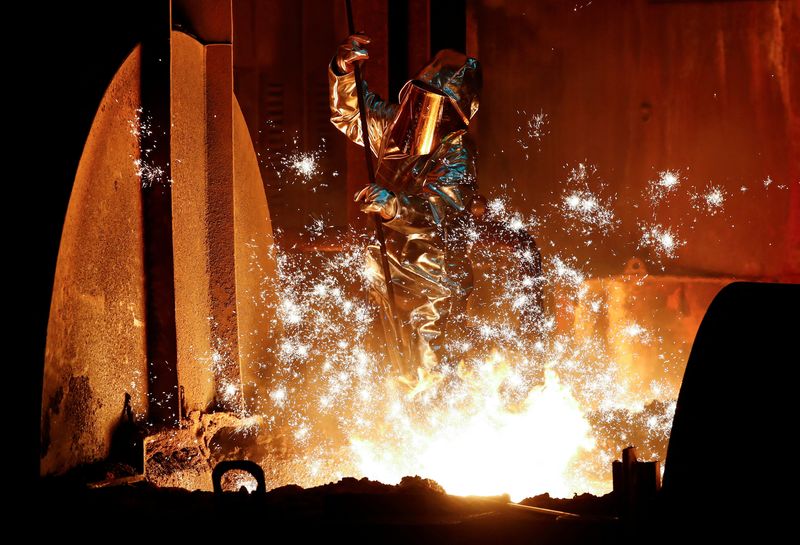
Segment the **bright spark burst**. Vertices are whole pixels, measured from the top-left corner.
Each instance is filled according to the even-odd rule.
[[[153,122],[151,116],[145,113],[141,107],[136,110],[136,117],[127,121],[130,130],[130,134],[138,138],[145,136],[150,136],[153,134],[152,129]]]
[[[164,183],[172,184],[172,180],[167,178],[165,170],[160,166],[149,163],[145,160],[141,159],[135,159],[134,162],[136,176],[140,179],[141,185],[144,188],[150,187],[157,184]]]
[[[155,132],[152,116],[147,113],[140,107],[136,111],[136,116],[128,121],[130,133],[139,140],[139,156],[133,158],[134,171],[140,182],[142,188],[148,188],[158,184],[171,185],[172,181],[163,165],[156,164],[152,156],[154,151],[159,146],[159,141]]]
[[[385,435],[377,439],[354,437],[351,441],[358,465],[365,474],[389,483],[397,483],[405,475],[418,473],[436,476],[435,480],[451,494],[493,495],[505,490],[516,502],[530,495],[530,490],[549,490],[560,496],[570,495],[576,487],[567,473],[569,464],[578,448],[589,453],[594,447],[590,426],[575,398],[554,372],[546,372],[543,384],[526,391],[518,410],[508,411],[499,389],[504,382],[520,387],[524,384],[520,378],[511,374],[508,365],[483,361],[484,369],[466,378],[471,390],[467,401],[448,408],[428,422],[416,423],[413,415],[403,414],[395,416],[403,424],[387,428]],[[398,443],[414,446],[409,450],[386,448]]]
[[[623,330],[624,334],[629,337],[638,337],[643,336],[646,332],[639,324],[633,323],[626,326]]]
[[[273,247],[278,276],[264,275],[261,297],[272,305],[271,329],[279,341],[259,363],[265,387],[249,404],[260,418],[261,433],[282,446],[264,455],[263,467],[279,467],[268,486],[296,483],[308,487],[347,476],[364,476],[392,483],[411,473],[435,479],[453,494],[511,494],[513,500],[545,491],[558,496],[587,491],[598,493],[609,491],[608,463],[633,439],[646,456],[663,458],[674,411],[675,388],[660,375],[637,387],[623,361],[609,348],[607,332],[621,345],[659,350],[661,370],[682,359],[677,349],[660,345],[660,331],[651,324],[628,316],[612,318],[612,303],[588,288],[596,274],[590,262],[551,241],[548,235],[559,230],[586,245],[615,233],[621,221],[615,211],[617,196],[610,194],[591,163],[581,162],[568,169],[561,191],[544,207],[544,215],[519,213],[506,190],[487,202],[487,220],[503,225],[511,235],[503,244],[483,247],[479,228],[468,226],[452,235],[463,238],[471,250],[479,294],[472,295],[470,311],[459,326],[465,333],[448,339],[450,351],[461,359],[456,368],[439,374],[421,372],[412,388],[397,379],[376,333],[380,316],[366,289],[365,244],[362,234],[352,231],[341,234],[337,252],[298,252],[289,245]],[[676,258],[685,241],[679,237],[679,225],[653,221],[638,224],[639,232],[628,250],[648,250],[651,265]],[[293,151],[271,163],[283,182],[321,187],[323,148],[315,151]],[[646,194],[653,205],[677,194],[690,195],[681,172],[666,169],[648,184]],[[536,260],[531,251],[514,249],[511,239],[527,232],[536,235],[545,249],[541,276],[522,269]],[[547,134],[548,117],[542,112],[531,117],[520,135],[528,139],[523,148]],[[719,187],[711,187],[697,194],[705,213],[721,209],[729,196]],[[305,229],[315,237],[331,231],[322,218],[313,218]],[[536,294],[540,287],[557,302],[540,310]],[[208,357],[208,366],[225,365],[221,351]],[[225,395],[240,396],[243,389],[227,385]],[[613,321],[606,331],[597,325]]]
[[[677,186],[679,182],[679,176],[675,173],[671,171],[665,171],[661,173],[658,182],[658,186],[670,190]]]
[[[568,220],[565,224],[565,230],[568,234],[581,236],[585,238],[593,234],[608,235],[620,224],[613,211],[614,196],[604,196],[605,184],[600,181],[595,182],[597,171],[596,166],[580,163],[575,167],[571,169],[565,182],[560,205],[555,205],[558,213],[562,218]]]
[[[289,156],[288,160],[291,167],[304,183],[310,180],[319,173],[319,167],[315,153],[305,153],[301,152]]]
[[[558,329],[557,308],[535,313],[537,287],[561,293],[565,301],[584,306],[596,315],[608,307],[585,289],[591,275],[574,256],[556,251],[547,257],[542,278],[519,272],[519,264],[534,259],[529,253],[474,246],[473,261],[483,284],[494,287],[481,303],[492,312],[471,314],[463,325],[466,336],[450,340],[451,351],[463,358],[455,371],[441,374],[422,373],[412,389],[396,380],[375,334],[377,311],[366,298],[363,242],[350,233],[342,237],[341,252],[311,254],[284,252],[276,255],[279,285],[275,306],[276,328],[282,336],[271,356],[265,400],[256,400],[268,433],[287,437],[296,455],[280,461],[288,481],[275,477],[274,486],[294,482],[308,487],[352,474],[394,483],[407,474],[420,474],[436,480],[452,493],[487,494],[509,493],[515,499],[545,491],[560,495],[586,491],[602,493],[610,489],[607,464],[625,443],[631,425],[648,432],[644,450],[662,457],[669,431],[664,405],[646,405],[651,388],[635,394],[600,340],[580,341]],[[540,227],[540,219],[515,212],[507,195],[489,201],[487,215],[514,233]],[[560,206],[591,215],[609,204],[596,189],[582,192],[573,187],[565,196],[577,198]],[[652,241],[670,253],[681,244],[667,228],[650,230]],[[652,341],[649,330],[637,323],[629,323],[620,333],[635,344]],[[589,184],[590,169],[581,164],[569,174],[573,182]],[[663,400],[677,394],[667,386],[658,386]],[[272,458],[263,464],[276,466]],[[506,258],[511,266],[499,265]],[[485,468],[477,475],[473,468]]]
[[[324,219],[320,218],[314,218],[310,224],[306,225],[306,230],[313,235],[318,236],[323,235],[326,225]]]
[[[655,225],[640,225],[642,234],[638,247],[650,249],[658,260],[669,259],[674,259],[677,255],[677,250],[686,243],[679,239],[671,228],[657,224]]]
[[[721,207],[724,201],[723,191],[719,188],[714,188],[705,195],[705,199],[708,206],[715,208]]]
[[[706,211],[710,215],[714,215],[722,210],[726,199],[726,193],[721,186],[708,186],[704,192],[700,194],[693,194],[692,198],[698,209]]]
[[[615,218],[613,213],[610,208],[601,205],[597,196],[589,192],[574,191],[564,198],[565,209],[565,216],[569,218],[574,218],[586,224],[596,226],[602,229],[607,229],[615,225]]]
[[[655,205],[672,193],[677,189],[681,182],[681,177],[679,171],[670,170],[666,170],[659,173],[657,179],[648,182],[647,191],[651,203]]]
[[[329,186],[329,178],[340,176],[337,171],[328,171],[324,164],[327,150],[325,138],[321,139],[318,146],[312,149],[304,149],[296,134],[292,139],[292,146],[287,150],[271,150],[263,154],[261,161],[267,170],[281,182],[279,187],[286,187],[298,184],[302,186],[307,186],[308,190],[314,193]]]
[[[223,490],[228,491],[237,492],[243,488],[249,493],[253,493],[258,488],[258,482],[255,477],[246,471],[240,470],[231,470],[222,475],[221,484]]]

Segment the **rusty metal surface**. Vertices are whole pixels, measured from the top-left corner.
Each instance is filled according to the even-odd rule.
[[[173,119],[172,138],[173,174],[176,181],[173,188],[173,215],[175,275],[179,281],[175,283],[177,320],[178,368],[186,410],[205,410],[213,405],[215,393],[212,360],[213,351],[210,320],[210,288],[207,272],[208,250],[205,229],[208,200],[207,195],[206,112],[205,101],[204,48],[200,43],[184,34],[175,32],[173,36],[172,53],[173,60],[172,75],[173,79],[172,100]]]
[[[171,49],[171,189],[172,256],[174,260],[175,320],[179,389],[168,401],[166,413],[174,416],[179,401],[186,413],[207,411],[221,392],[236,401],[217,405],[241,411],[241,360],[251,393],[256,392],[272,339],[268,315],[272,292],[263,287],[273,285],[275,267],[269,211],[253,147],[231,87],[230,45],[204,46],[185,34],[172,32]],[[82,155],[62,235],[49,322],[43,393],[41,474],[54,474],[107,457],[114,431],[124,419],[126,392],[131,395],[130,406],[137,422],[146,421],[155,407],[148,400],[149,387],[161,387],[148,379],[145,247],[141,181],[134,161],[140,157],[138,138],[131,126],[140,113],[141,50],[137,48],[122,65],[103,98]],[[194,467],[198,486],[210,488],[210,475]],[[189,437],[175,429],[165,430],[173,445]],[[236,300],[239,288],[244,299]],[[227,360],[220,366],[220,353]]]
[[[234,101],[234,206],[235,214],[234,229],[236,276],[239,362],[242,379],[245,408],[250,414],[262,414],[269,410],[270,400],[266,386],[272,361],[270,350],[279,334],[274,314],[276,309],[277,289],[276,259],[270,212],[261,177],[257,158],[246,123],[238,104]]]
[[[158,486],[185,488],[189,490],[212,490],[212,469],[215,464],[214,455],[212,451],[212,441],[219,431],[226,428],[238,428],[244,422],[232,413],[223,412],[217,413],[203,413],[194,410],[187,415],[180,428],[163,430],[146,437],[144,441],[145,477],[147,481]]]
[[[205,228],[208,250],[207,273],[209,277],[210,310],[209,315],[215,367],[216,405],[224,410],[240,412],[243,407],[238,352],[238,327],[236,313],[236,291],[235,278],[233,180],[234,175],[233,154],[233,88],[232,49],[230,45],[213,44],[205,47],[206,100],[206,140],[207,168],[206,219]]]
[[[62,472],[76,465],[101,459],[107,454],[112,430],[122,416],[126,391],[130,393],[132,409],[139,415],[147,411],[146,387],[147,375],[142,210],[139,181],[132,161],[139,156],[138,142],[128,126],[140,105],[139,79],[142,51],[137,47],[123,63],[101,101],[79,164],[65,221],[54,282],[45,357],[42,408],[42,431],[41,472],[45,474]]]

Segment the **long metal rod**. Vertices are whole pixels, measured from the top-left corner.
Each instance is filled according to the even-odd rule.
[[[379,245],[381,263],[392,320],[396,334],[395,340],[400,351],[404,352],[401,341],[402,337],[399,318],[397,311],[393,284],[391,280],[391,275],[384,234],[382,220],[378,213],[372,213],[375,235]],[[375,173],[372,161],[372,153],[367,120],[367,113],[364,100],[363,89],[363,81],[359,64],[353,64],[356,83],[357,100],[361,127],[361,133],[370,185],[375,183]],[[345,0],[349,35],[355,34],[355,28],[352,10],[351,0]]]
[[[542,515],[554,517],[556,520],[565,521],[591,523],[619,523],[619,518],[614,516],[594,515],[584,515],[556,510],[525,505],[513,502],[507,502],[503,505],[512,510],[529,513],[533,515]]]

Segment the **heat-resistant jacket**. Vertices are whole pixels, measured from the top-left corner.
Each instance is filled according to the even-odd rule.
[[[475,156],[465,140],[466,124],[440,136],[439,145],[426,155],[404,155],[390,140],[391,128],[397,116],[406,114],[398,105],[384,102],[365,85],[364,94],[370,145],[377,158],[376,182],[392,191],[397,198],[397,211],[394,217],[384,222],[388,257],[402,321],[412,329],[402,336],[420,337],[417,342],[426,341],[434,346],[420,348],[422,358],[430,360],[429,348],[436,352],[441,339],[442,319],[448,314],[454,298],[463,300],[472,288],[471,264],[458,245],[447,242],[448,231],[455,217],[464,213],[465,203],[476,189]],[[477,110],[481,71],[477,61],[452,51],[441,51],[416,78],[443,91],[464,120],[468,122]],[[332,62],[329,71],[331,122],[353,142],[363,145],[354,73],[340,74]],[[385,295],[378,248],[370,248],[370,269],[374,277],[373,286]]]

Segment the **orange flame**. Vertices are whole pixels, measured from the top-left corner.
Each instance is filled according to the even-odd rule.
[[[387,483],[397,483],[404,476],[417,473],[437,481],[448,493],[462,495],[491,495],[508,494],[515,502],[537,492],[565,495],[585,490],[585,486],[575,481],[568,471],[569,464],[580,453],[594,448],[590,425],[569,387],[561,382],[555,371],[546,370],[543,383],[530,389],[519,404],[509,404],[503,393],[505,388],[523,387],[513,369],[501,356],[496,356],[472,372],[460,365],[456,390],[448,392],[446,402],[440,403],[426,396],[435,384],[441,385],[441,378],[422,377],[389,411],[386,429],[378,430],[377,437],[351,437],[351,446],[358,468],[363,475]],[[413,410],[421,398],[424,410]]]

